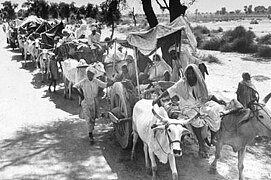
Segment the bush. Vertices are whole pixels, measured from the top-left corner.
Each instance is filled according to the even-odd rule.
[[[219,50],[222,52],[232,52],[233,51],[232,48],[231,44],[227,43],[226,43],[222,45]]]
[[[218,28],[218,29],[210,31],[213,33],[218,33],[223,32],[223,28],[221,27]]]
[[[237,39],[235,39],[231,45],[231,49],[235,52],[244,53],[254,53],[256,52],[251,43],[249,39],[246,39],[244,36],[243,38]]]
[[[220,60],[214,56],[209,54],[209,55],[202,58],[201,57],[202,61],[204,61],[210,63],[222,64]]]
[[[209,34],[210,32],[210,30],[205,26],[195,26],[197,27],[193,28],[195,34],[197,32],[201,34]]]
[[[221,43],[222,44],[220,50],[223,52],[229,52],[234,51],[232,52],[247,53],[252,53],[256,52],[257,48],[255,48],[253,41],[256,36],[255,36],[254,32],[250,31],[251,30],[247,31],[246,30],[243,26],[238,26],[233,30],[227,31],[223,34],[222,38]]]
[[[264,44],[271,45],[271,34],[268,34],[264,36],[257,39],[258,43],[260,44]]]
[[[260,46],[258,49],[257,54],[258,56],[263,57],[271,57],[271,47],[267,46]]]
[[[257,20],[252,20],[251,19],[250,24],[259,24]]]
[[[219,50],[221,43],[221,39],[216,37],[215,37],[211,39],[203,42],[202,43],[199,48],[207,50]]]

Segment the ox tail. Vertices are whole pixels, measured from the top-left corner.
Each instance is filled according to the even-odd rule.
[[[265,105],[271,97],[271,93],[269,93],[269,94],[265,96],[263,100],[262,100]]]

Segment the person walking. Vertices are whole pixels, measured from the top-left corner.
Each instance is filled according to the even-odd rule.
[[[99,87],[104,88],[105,88],[112,85],[113,84],[112,80],[107,83],[106,83],[98,79],[97,78],[95,72],[97,71],[91,66],[90,66],[86,69],[87,77],[77,83],[73,86],[77,91],[76,90],[77,93],[83,100],[81,104],[82,109],[82,113],[80,113],[87,123],[89,136],[91,145],[95,144],[94,143],[93,132],[95,124],[95,121],[98,117],[99,104],[98,101],[98,93]]]

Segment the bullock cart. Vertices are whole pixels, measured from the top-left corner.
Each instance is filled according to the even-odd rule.
[[[132,143],[132,113],[134,104],[141,98],[152,99],[153,96],[147,94],[155,91],[160,92],[174,84],[171,82],[160,82],[156,83],[156,87],[142,94],[141,91],[142,91],[141,86],[139,83],[138,70],[138,51],[146,56],[150,56],[157,53],[158,48],[168,49],[171,46],[175,44],[175,47],[181,49],[181,35],[183,30],[187,36],[189,44],[194,47],[196,47],[196,42],[191,30],[185,20],[181,16],[174,21],[168,25],[159,24],[155,27],[147,31],[141,32],[134,32],[129,34],[126,39],[119,43],[125,46],[130,46],[134,51],[134,55],[135,59],[134,68],[136,72],[136,86],[134,90],[128,90],[125,83],[118,82],[113,85],[112,90],[110,101],[111,103],[111,112],[108,113],[111,121],[113,122],[115,130],[115,135],[119,143],[123,149],[130,148]]]

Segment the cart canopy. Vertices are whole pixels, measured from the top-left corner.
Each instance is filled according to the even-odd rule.
[[[177,18],[172,22],[168,25],[159,24],[155,27],[150,29],[151,30],[140,32],[134,32],[130,33],[127,37],[127,42],[132,46],[137,48],[141,53],[145,55],[149,55],[153,53],[157,48],[161,47],[166,43],[171,43],[172,45],[172,37],[169,36],[174,36],[180,31],[184,30],[188,38],[189,42],[189,43],[194,50],[197,46],[197,42],[187,21],[183,16],[180,16]]]

